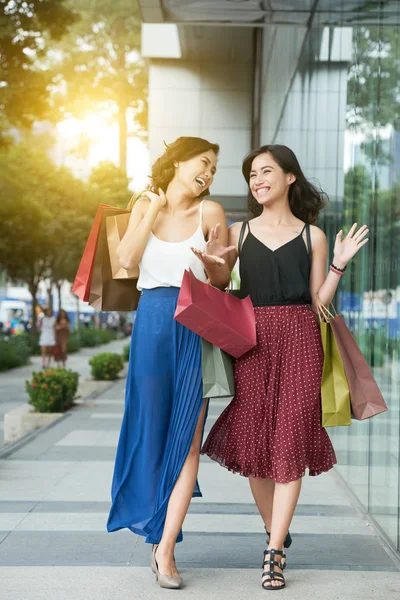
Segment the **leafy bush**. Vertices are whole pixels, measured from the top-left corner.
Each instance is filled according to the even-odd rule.
[[[23,366],[29,362],[29,357],[31,353],[29,344],[26,335],[20,334],[22,335],[16,335],[6,339],[5,338],[0,341],[0,371],[4,371],[16,367]]]
[[[91,366],[91,374],[95,380],[113,380],[117,378],[118,374],[124,365],[122,356],[115,353],[101,353],[94,356],[88,361]]]
[[[122,353],[123,359],[123,360],[127,362],[129,361],[130,351],[130,344],[125,344],[127,345],[124,345]]]
[[[30,351],[31,355],[40,355],[41,353],[41,349],[39,345],[40,332],[34,332],[30,331],[29,333],[23,335],[27,336],[26,337],[30,348]]]
[[[78,386],[79,374],[70,370],[66,370],[61,368],[49,369],[33,373],[31,381],[26,380],[26,390],[29,396],[29,403],[33,405],[36,410],[40,412],[63,412],[72,406],[74,397]]]
[[[95,347],[95,346],[108,343],[117,338],[115,333],[100,329],[89,329],[85,327],[81,327],[79,331],[79,335],[80,341],[81,346],[90,347]]]
[[[67,349],[69,354],[80,351],[81,344],[80,340],[79,333],[74,331],[70,333],[68,340],[68,349]]]

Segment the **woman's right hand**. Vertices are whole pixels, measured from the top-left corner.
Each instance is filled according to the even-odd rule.
[[[155,193],[149,190],[147,190],[141,195],[147,197],[152,205],[158,206],[159,209],[163,208],[166,205],[167,201],[165,194],[161,188],[158,189],[158,194]]]
[[[191,249],[196,256],[201,260],[206,268],[215,265],[225,265],[226,261],[223,257],[230,253],[232,250],[236,250],[234,245],[226,247],[222,245],[219,238],[220,229],[220,225],[219,223],[211,230],[209,239],[206,243],[205,249],[203,252],[193,247]]]

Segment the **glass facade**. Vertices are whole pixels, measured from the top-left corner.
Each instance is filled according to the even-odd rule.
[[[286,55],[299,56],[300,60],[274,63],[274,58],[263,65],[265,79],[275,83],[274,118],[269,118],[271,111],[270,86],[264,86],[262,136],[261,143],[284,143],[294,150],[307,176],[316,179],[330,197],[330,205],[322,214],[319,224],[327,233],[331,258],[334,236],[341,227],[347,232],[353,222],[369,224],[371,240],[349,265],[337,294],[336,305],[345,318],[372,369],[390,410],[370,420],[353,423],[351,427],[329,429],[338,457],[338,471],[396,549],[400,548],[399,478],[400,450],[400,110],[400,2],[390,2],[381,15],[374,2],[374,16],[357,20],[357,14],[349,23],[349,13],[337,14],[328,26],[326,15],[316,14],[310,31],[289,36],[287,27],[282,27],[282,48],[288,48]],[[279,48],[279,31],[275,36],[275,45]]]

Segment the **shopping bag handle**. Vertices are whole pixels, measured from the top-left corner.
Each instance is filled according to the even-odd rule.
[[[144,195],[149,190],[145,189],[135,194],[133,194],[126,208],[131,211],[132,211],[134,205],[139,198]]]
[[[316,303],[319,319],[321,321],[323,321],[327,322],[333,318],[338,316],[338,314],[332,302],[329,305],[329,307],[325,306],[320,299],[318,295],[317,295],[316,299]],[[332,312],[328,309],[331,308]]]

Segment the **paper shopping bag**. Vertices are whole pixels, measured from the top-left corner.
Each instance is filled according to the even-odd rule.
[[[322,423],[322,427],[341,426],[346,426],[351,424],[350,396],[349,388],[343,365],[332,329],[329,323],[320,320],[320,326],[322,343],[324,355],[323,369],[321,387]]]
[[[388,409],[382,394],[362,353],[346,324],[342,316],[337,314],[328,320],[334,335],[343,364],[350,391],[351,409],[353,417],[357,420],[363,420],[384,412]]]
[[[256,332],[254,310],[250,298],[240,299],[197,279],[191,271],[185,271],[174,317],[178,321],[208,341],[236,358],[247,352],[256,345]]]
[[[235,392],[233,358],[216,346],[203,339],[201,340],[202,348],[202,367],[203,389],[203,398],[222,398],[234,396]]]
[[[140,297],[140,293],[137,289],[137,279],[130,278],[124,279],[113,279],[110,257],[107,242],[106,219],[110,211],[103,212],[99,233],[90,287],[89,305],[102,311],[131,311],[136,309]],[[124,209],[115,209],[115,211],[120,211]]]
[[[139,267],[137,266],[132,269],[126,269],[120,266],[117,254],[117,248],[121,240],[125,234],[129,223],[130,215],[130,211],[126,211],[125,213],[106,217],[106,229],[107,243],[111,267],[111,271],[113,279],[138,279],[139,275]]]

